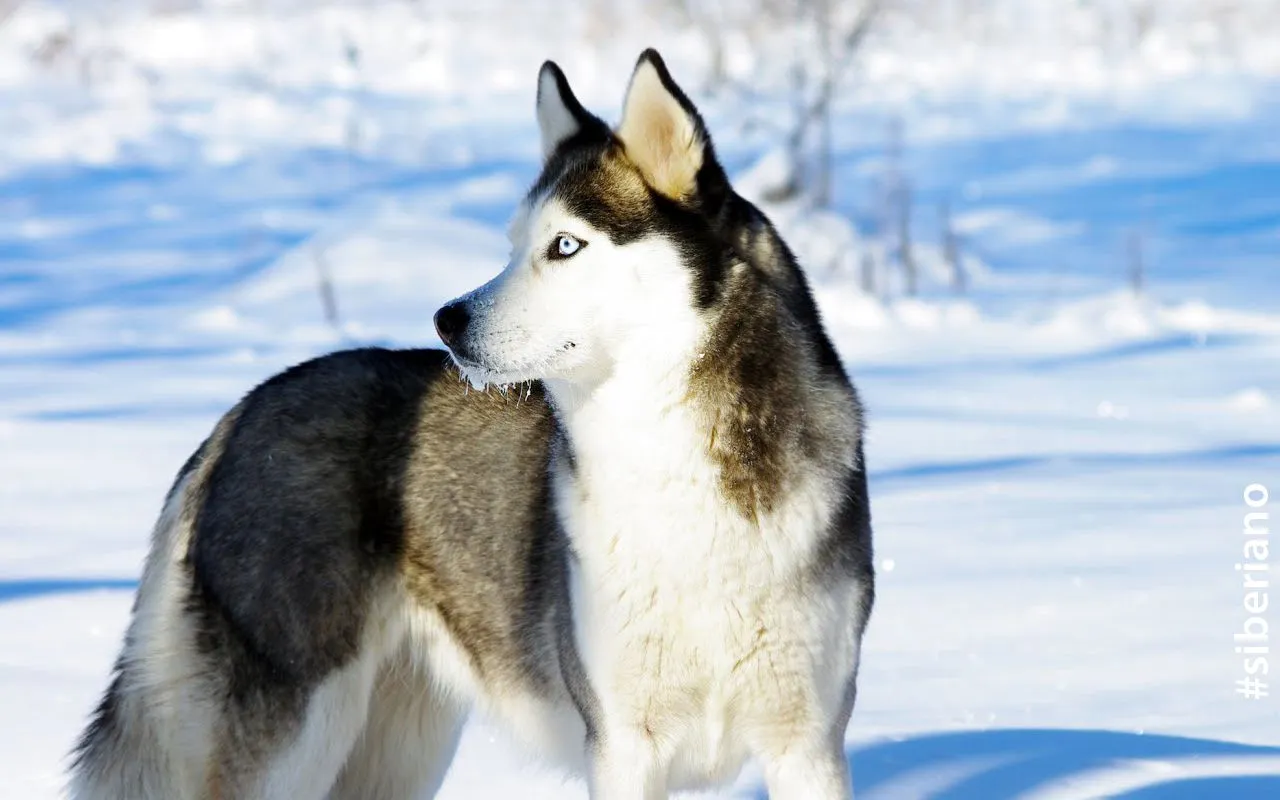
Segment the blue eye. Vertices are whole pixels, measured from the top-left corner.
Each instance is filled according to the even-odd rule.
[[[573,256],[582,249],[584,243],[574,237],[567,234],[560,234],[557,238],[554,248],[554,254],[560,258],[567,258]]]

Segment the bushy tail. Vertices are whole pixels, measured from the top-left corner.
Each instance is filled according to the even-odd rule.
[[[187,527],[180,518],[187,485],[185,476],[180,476],[164,507],[153,534],[153,543],[135,600],[132,619],[110,683],[72,753],[69,793],[70,800],[180,800],[193,796],[192,787],[180,784],[199,779],[183,774],[192,758],[199,760],[203,752],[189,752],[191,743],[173,741],[179,730],[172,721],[198,720],[198,711],[190,701],[195,696],[189,636],[184,634],[183,605],[187,584],[180,566],[187,542]]]
[[[165,756],[167,750],[157,738],[153,728],[141,714],[139,698],[128,698],[125,677],[118,663],[115,676],[73,751],[69,793],[70,800],[145,800],[182,796],[172,784]]]

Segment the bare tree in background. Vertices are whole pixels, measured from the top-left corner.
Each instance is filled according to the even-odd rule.
[[[814,201],[824,207],[831,203],[832,143],[832,121],[834,101],[881,9],[883,0],[864,0],[860,3],[838,2],[834,0],[809,0],[803,3],[812,19],[817,33],[819,58],[815,61],[797,57],[802,73],[797,80],[796,91],[798,103],[796,127],[788,144],[793,162],[802,164],[807,144],[816,138],[812,145],[816,151],[811,181]]]
[[[911,226],[913,198],[912,185],[904,164],[905,138],[905,126],[901,118],[894,118],[889,124],[884,163],[878,184],[877,201],[879,208],[879,232],[891,248],[886,258],[901,272],[903,292],[909,296],[915,296],[919,289],[918,265],[914,252]]]
[[[23,0],[0,0],[0,25],[3,25],[8,19],[18,8],[22,4]]]
[[[1134,228],[1128,232],[1126,245],[1128,269],[1128,281],[1131,289],[1135,295],[1141,295],[1144,289],[1145,279],[1144,237],[1141,229]]]
[[[332,328],[339,338],[345,338],[330,266],[325,247],[318,247],[313,250],[313,260],[316,270],[317,286],[319,294],[324,318],[327,324]]]
[[[876,263],[870,249],[867,248],[863,250],[860,261],[860,287],[863,292],[870,296],[875,296],[877,292],[876,271]]]
[[[705,43],[708,62],[704,89],[713,94],[729,89],[740,90],[744,87],[735,83],[729,75],[727,54],[733,39],[740,38],[753,51],[763,49],[765,38],[779,30],[779,25],[787,23],[787,8],[794,0],[665,0],[681,24],[696,31]]]
[[[835,0],[796,0],[796,20],[802,30],[796,36],[797,51],[792,65],[791,90],[793,109],[791,128],[785,139],[785,146],[792,173],[792,194],[805,194],[818,207],[828,207],[832,199],[833,142],[832,135],[834,105],[851,72],[856,58],[882,8],[883,0],[864,0],[860,2],[839,2]],[[815,58],[807,53],[806,43],[814,47]]]
[[[898,188],[898,192],[893,206],[897,214],[897,227],[896,248],[897,262],[902,271],[904,283],[904,291],[907,296],[915,296],[919,289],[919,281],[918,268],[913,249],[911,227],[911,189],[909,184],[903,181]]]
[[[940,215],[943,256],[949,269],[953,293],[957,295],[963,295],[967,290],[967,277],[965,273],[961,255],[959,237],[955,229],[950,208],[950,203],[944,200],[941,206]]]
[[[675,7],[685,23],[696,30],[705,42],[707,47],[708,62],[706,80],[706,89],[711,92],[715,92],[724,86],[728,78],[725,54],[725,41],[719,26],[728,13],[723,0],[678,0]]]
[[[789,173],[784,184],[773,189],[770,199],[781,200],[804,196],[819,207],[829,206],[832,198],[832,136],[834,105],[852,74],[856,58],[888,0],[756,0],[742,3],[729,0],[681,0],[680,13],[706,40],[710,58],[708,82],[713,89],[724,89],[740,95],[743,107],[754,108],[763,93],[758,87],[779,74],[784,75],[790,112],[785,120],[755,118],[747,122],[776,130],[787,155]],[[749,43],[758,70],[768,70],[773,76],[755,75],[737,79],[730,77],[726,57],[729,37]]]
[[[742,127],[764,132],[778,144],[784,157],[783,173],[772,177],[774,184],[761,187],[762,199],[772,202],[798,201],[817,208],[829,208],[833,202],[834,118],[841,93],[847,90],[864,45],[887,6],[910,0],[666,0],[685,24],[697,32],[707,45],[706,90],[728,100],[728,105],[743,112]],[[884,290],[885,277],[876,254],[869,248],[853,259],[836,259],[830,268],[849,270],[848,278],[870,295]],[[733,74],[745,64],[752,65],[746,74]],[[893,223],[888,218],[880,230],[887,231]]]

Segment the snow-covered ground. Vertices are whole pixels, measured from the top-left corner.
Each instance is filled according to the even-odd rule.
[[[1247,701],[1235,693],[1243,668],[1232,637],[1244,624],[1241,527],[1250,483],[1280,492],[1280,71],[1277,3],[1239,0],[1218,28],[1183,0],[1161,3],[1141,48],[1092,32],[1088,8],[1127,9],[1123,3],[937,2],[938,16],[897,17],[870,49],[836,130],[835,215],[771,208],[810,267],[825,318],[870,408],[868,447],[881,581],[848,745],[863,798],[1280,797],[1280,696]],[[701,39],[660,16],[621,20],[641,1],[599,5],[612,13],[571,13],[566,3],[469,2],[465,12],[430,3],[223,3],[194,12],[140,13],[141,4],[25,3],[0,28],[0,451],[0,797],[58,797],[67,750],[100,690],[119,644],[150,527],[169,479],[220,413],[256,382],[294,361],[350,343],[434,344],[429,318],[440,303],[495,273],[507,255],[502,222],[537,169],[531,83],[541,58],[560,57],[584,97],[612,116],[636,52],[656,42],[697,93]],[[843,253],[884,247],[841,221],[873,231],[889,120],[901,119],[907,137],[901,165],[913,182],[922,268],[936,270],[938,206],[949,203],[971,268],[972,290],[959,300],[928,279],[922,298],[868,298]],[[442,797],[582,797],[581,785],[542,770],[481,723],[470,727]],[[769,170],[760,133],[741,129],[741,111],[722,95],[706,106],[726,159],[750,186]],[[1140,297],[1123,288],[1128,236],[1141,231],[1148,285]],[[326,324],[316,288],[319,269],[332,275],[342,330]],[[760,797],[758,776],[748,770],[730,796]]]

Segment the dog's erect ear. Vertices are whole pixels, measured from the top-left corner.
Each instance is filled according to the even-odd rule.
[[[675,84],[659,54],[649,48],[640,57],[629,84],[623,107],[623,117],[616,134],[624,146],[627,156],[639,169],[649,185],[664,196],[678,200],[690,196],[697,187],[697,175],[704,165],[714,162],[710,141],[700,116],[683,91]]]
[[[542,65],[539,73],[536,106],[536,112],[541,134],[542,149],[544,160],[549,159],[559,145],[576,135],[585,131],[600,132],[608,136],[608,127],[604,122],[586,110],[574,95],[562,70],[554,62],[548,61]]]

